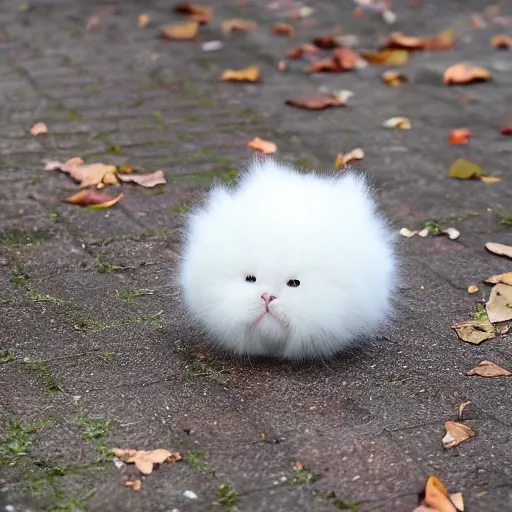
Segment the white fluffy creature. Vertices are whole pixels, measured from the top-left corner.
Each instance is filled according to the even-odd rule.
[[[260,355],[299,360],[329,357],[343,349],[357,345],[364,338],[376,333],[390,312],[390,302],[395,276],[394,238],[386,222],[380,214],[364,176],[348,172],[326,175],[301,172],[271,159],[261,159],[252,163],[234,188],[218,185],[212,188],[204,205],[190,213],[179,277],[185,305],[205,329],[212,340],[223,348],[240,355]]]

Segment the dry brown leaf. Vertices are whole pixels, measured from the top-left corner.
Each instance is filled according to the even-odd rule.
[[[103,176],[102,183],[105,185],[115,185],[119,183],[119,181],[116,175],[112,172],[108,172]]]
[[[116,166],[100,163],[88,164],[84,164],[82,159],[78,157],[75,157],[63,163],[56,161],[47,161],[45,169],[48,170],[59,170],[68,174],[75,180],[79,182],[82,188],[100,184],[103,180],[105,175],[116,172]]]
[[[227,35],[234,31],[253,31],[257,28],[257,24],[251,21],[239,18],[232,18],[224,20],[221,24],[221,29],[224,34]]]
[[[336,41],[335,36],[330,35],[326,35],[324,36],[319,36],[314,39],[313,42],[318,48],[325,49],[331,49],[335,48],[339,46],[339,43]]]
[[[257,65],[241,69],[228,69],[223,72],[221,76],[221,81],[254,82],[258,81],[260,74],[260,69]]]
[[[474,344],[479,344],[484,341],[496,337],[496,331],[493,325],[487,318],[483,320],[469,320],[465,322],[451,326],[454,329],[461,340]]]
[[[164,174],[162,170],[158,170],[151,173],[143,174],[130,174],[126,175],[120,174],[118,175],[118,179],[123,182],[127,183],[131,182],[146,188],[151,188],[158,185],[164,185],[167,183]]]
[[[467,84],[475,82],[489,81],[491,78],[491,74],[489,70],[483,67],[474,65],[467,63],[458,63],[447,68],[444,74],[443,81],[445,85],[458,84]]]
[[[428,478],[425,487],[425,493],[424,504],[431,508],[432,512],[457,512],[456,507],[450,502],[448,491],[439,479],[433,475]]]
[[[88,19],[85,29],[88,31],[92,29],[98,25],[100,20],[99,16],[95,15]]]
[[[496,183],[501,181],[501,178],[492,176],[483,176],[479,179],[483,182],[486,183]]]
[[[309,43],[305,43],[289,51],[286,56],[289,59],[296,59],[300,58],[303,54],[316,54],[320,53],[320,49],[316,46]]]
[[[213,15],[213,8],[209,6],[204,6],[199,4],[193,3],[182,3],[176,6],[174,10],[183,14],[188,14],[191,20],[196,21],[200,23],[208,23],[211,19]]]
[[[459,179],[480,179],[483,175],[483,170],[478,165],[463,158],[458,158],[452,165],[449,170],[449,177]]]
[[[334,72],[339,72],[353,70],[364,66],[365,62],[356,51],[346,48],[337,48],[334,52],[332,57],[316,61],[312,63],[309,72],[329,71]]]
[[[486,249],[495,254],[512,258],[512,246],[496,243],[490,242],[485,244]]]
[[[512,285],[512,272],[508,272],[508,273],[501,274],[493,276],[492,276],[485,281],[485,282],[494,284],[501,283],[508,285]]]
[[[48,129],[46,124],[41,122],[38,122],[31,127],[29,131],[34,136],[47,133]]]
[[[451,144],[458,144],[469,143],[469,137],[475,136],[473,132],[464,128],[459,129],[453,129],[449,138],[448,141]]]
[[[142,483],[140,479],[132,481],[129,481],[131,480],[124,482],[124,484],[125,487],[130,487],[135,491],[139,491],[141,488],[141,483]]]
[[[392,33],[389,40],[385,45],[385,48],[392,49],[401,49],[411,51],[429,51],[446,50],[452,48],[454,44],[454,33],[452,29],[448,29],[432,37],[416,37],[406,36],[398,32]]]
[[[477,366],[466,373],[469,376],[476,375],[484,377],[498,377],[509,376],[512,374],[505,369],[490,361],[485,360],[485,361],[480,362]]]
[[[479,289],[478,286],[472,285],[468,287],[467,291],[471,294],[478,292]]]
[[[130,449],[123,449],[113,448],[112,451],[116,457],[123,458],[126,463],[134,463],[138,470],[145,475],[152,473],[154,464],[161,464],[165,462],[172,463],[176,462],[182,459],[181,455],[177,452],[173,452],[163,449],[159,449],[148,451],[141,451]]]
[[[296,37],[295,36],[295,30],[293,26],[287,23],[278,23],[272,27],[270,31],[273,34],[279,35],[283,35],[292,38]]]
[[[512,126],[505,126],[500,129],[500,133],[505,136],[512,136]]]
[[[395,87],[399,86],[403,83],[407,81],[407,77],[398,71],[394,70],[387,70],[382,75],[382,80],[388,85]]]
[[[353,161],[360,160],[364,158],[364,152],[361,148],[357,148],[352,150],[345,154],[341,153],[338,154],[334,164],[335,168],[338,168],[347,165]]]
[[[494,48],[503,49],[510,49],[512,46],[512,37],[506,34],[499,34],[491,38],[491,44]]]
[[[469,405],[472,403],[469,401],[466,402],[464,402],[459,405],[458,414],[459,421],[460,420],[462,420],[463,414],[464,409]]]
[[[492,288],[489,299],[486,305],[487,314],[490,322],[495,323],[512,320],[512,286],[499,283]]]
[[[77,193],[63,200],[66,203],[92,209],[102,209],[111,207],[120,201],[125,196],[122,192],[116,197],[104,194],[101,194],[96,191],[94,187],[83,189]]]
[[[320,110],[333,107],[341,107],[346,105],[330,94],[318,92],[302,95],[301,95],[284,102],[288,105],[309,110]]]
[[[248,147],[257,151],[261,154],[271,154],[277,152],[277,145],[273,142],[261,139],[256,137],[247,144],[247,148]]]
[[[143,13],[138,16],[138,25],[141,29],[142,28],[146,27],[149,23],[149,16],[147,13]]]
[[[398,66],[406,64],[408,60],[409,56],[409,52],[405,50],[395,49],[386,49],[376,52],[361,52],[361,56],[366,60],[372,64],[378,64],[394,66]]]
[[[387,120],[383,123],[383,126],[387,128],[410,129],[411,127],[411,123],[409,119],[410,118],[402,117],[394,117]]]
[[[165,25],[162,29],[162,37],[167,40],[177,40],[182,41],[191,40],[195,38],[199,30],[199,22],[191,20],[185,23],[177,24],[173,24]]]
[[[443,438],[442,442],[444,447],[447,449],[454,447],[460,444],[466,440],[477,435],[470,428],[465,425],[461,423],[450,421],[446,421],[445,424],[446,434]]]

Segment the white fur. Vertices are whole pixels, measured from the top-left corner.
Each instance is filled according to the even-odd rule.
[[[186,306],[206,329],[213,341],[239,355],[268,355],[290,359],[323,358],[360,342],[361,338],[375,333],[390,312],[390,299],[395,272],[393,237],[384,219],[379,215],[364,176],[344,172],[324,176],[314,173],[302,173],[285,164],[261,159],[252,163],[233,190],[217,184],[210,192],[205,205],[190,214],[179,278]],[[254,323],[266,311],[262,293],[277,296],[269,305],[270,313]],[[289,287],[286,283],[292,279],[300,280],[300,287]],[[256,276],[257,282],[245,282],[248,275]]]

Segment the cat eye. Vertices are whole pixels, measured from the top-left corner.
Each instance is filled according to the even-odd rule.
[[[249,276],[246,276],[245,280],[248,282],[256,282],[256,277],[252,275],[247,275]]]
[[[287,282],[287,286],[292,287],[299,287],[300,285],[300,281],[296,279],[292,279]]]

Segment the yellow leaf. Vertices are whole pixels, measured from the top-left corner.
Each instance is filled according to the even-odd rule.
[[[485,340],[494,338],[496,334],[495,328],[489,320],[485,319],[486,320],[470,320],[460,324],[453,325],[452,328],[454,329],[461,340],[474,344],[479,344]]]
[[[199,29],[199,22],[195,21],[190,21],[185,23],[179,24],[173,24],[164,26],[162,30],[162,38],[170,40],[190,40],[194,38],[197,34]]]
[[[372,64],[380,64],[394,66],[398,66],[406,64],[408,60],[409,56],[409,52],[405,50],[399,49],[387,49],[377,52],[362,52],[361,55],[363,58]]]
[[[479,289],[478,286],[472,285],[468,287],[467,291],[471,294],[478,292]]]
[[[460,179],[465,179],[480,178],[483,174],[482,169],[476,164],[465,159],[459,158],[454,162],[450,168],[449,173],[449,177]]]
[[[254,82],[258,80],[260,75],[260,71],[259,67],[255,66],[245,68],[236,70],[234,69],[228,69],[223,72],[221,78],[222,81],[245,81]]]

